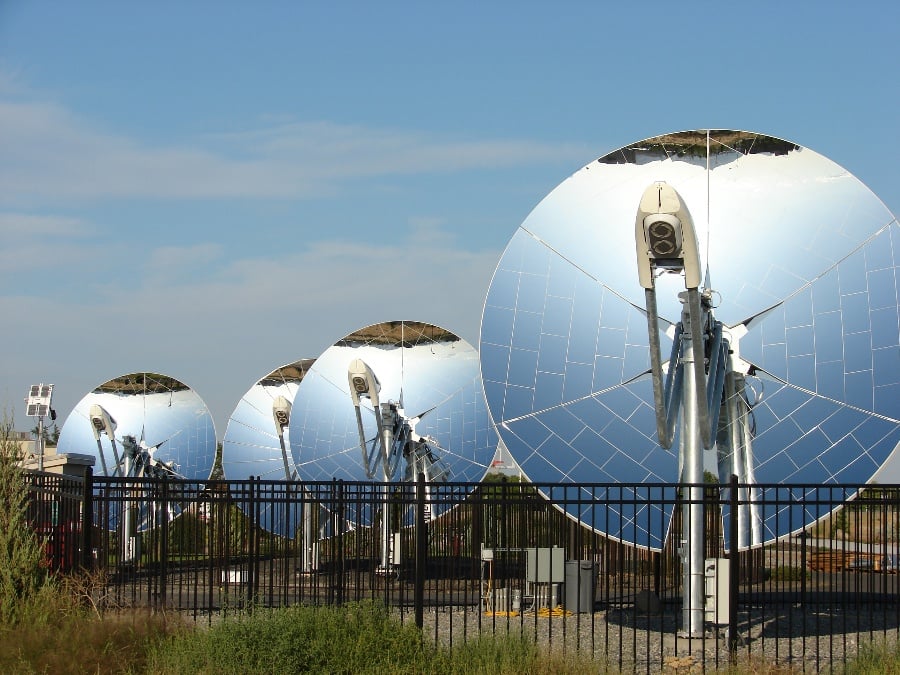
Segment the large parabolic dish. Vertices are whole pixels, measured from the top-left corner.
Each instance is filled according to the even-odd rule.
[[[289,429],[293,403],[300,384],[315,360],[304,359],[280,367],[259,380],[244,396],[236,407],[227,424],[222,451],[222,466],[225,479],[237,481],[255,477],[267,480],[293,480],[298,476],[290,454]],[[279,503],[254,507],[261,526],[266,530],[282,536],[293,537],[302,515],[298,500],[292,497]],[[238,502],[245,509],[248,505],[243,499]]]
[[[278,368],[261,379],[244,395],[229,419],[223,441],[222,464],[225,478],[231,480],[245,480],[252,476],[270,480],[288,480],[293,478],[294,471],[288,443],[286,439],[293,401],[302,380],[313,363],[315,359],[304,359]]]
[[[94,475],[123,475],[124,450],[132,439],[148,460],[143,467],[136,467],[133,474],[151,475],[154,469],[171,476],[199,480],[208,479],[215,461],[216,437],[213,421],[207,406],[196,392],[178,380],[158,373],[140,372],[121,376],[104,383],[82,398],[67,418],[60,433],[58,453],[93,454],[96,458]],[[100,427],[106,420],[113,423],[100,429],[95,426],[94,419]],[[112,439],[107,430],[113,430]]]
[[[197,393],[181,382],[169,376],[150,372],[139,372],[121,376],[105,382],[81,399],[67,418],[60,433],[58,452],[95,455],[94,475],[143,478],[148,477],[179,478],[207,480],[212,470],[216,453],[216,435],[213,420],[206,405]],[[140,515],[134,523],[139,531],[153,526],[154,505],[135,495],[135,502],[140,508]],[[117,514],[110,514],[106,524],[115,528],[118,521]],[[170,515],[180,513],[180,507],[174,502],[169,505]]]
[[[655,137],[621,148],[580,169],[543,199],[514,234],[494,274],[483,313],[480,343],[483,381],[489,409],[505,444],[526,475],[534,482],[671,483],[678,480],[678,437],[668,451],[658,443],[644,291],[638,280],[635,245],[635,215],[645,189],[662,180],[679,192],[695,223],[702,272],[712,293],[715,315],[746,371],[745,397],[749,410],[754,479],[758,483],[828,484],[869,482],[891,456],[900,441],[900,334],[897,269],[900,239],[897,220],[874,194],[846,170],[814,151],[770,136],[736,131],[700,130]],[[662,546],[670,514],[621,513],[606,533],[622,533],[636,545]],[[662,276],[657,285],[660,342],[665,356],[672,345],[671,328],[680,319],[682,282]],[[823,515],[811,508],[787,517],[777,508],[764,515],[764,540],[783,535]],[[571,512],[589,523],[609,523],[584,506]],[[704,458],[704,466],[717,473],[715,447]]]
[[[490,424],[481,384],[477,351],[465,341],[443,328],[420,322],[396,321],[376,324],[347,335],[318,357],[303,380],[295,396],[290,425],[290,443],[294,461],[301,480],[320,481],[339,479],[354,481],[370,481],[363,456],[354,400],[351,395],[348,370],[353,362],[360,360],[367,364],[380,384],[379,402],[397,404],[414,426],[415,435],[433,438],[441,479],[453,481],[479,481],[486,472],[497,448],[497,436]],[[376,435],[375,413],[369,398],[359,401],[364,440],[369,444]],[[404,458],[391,479],[401,481],[409,478]]]

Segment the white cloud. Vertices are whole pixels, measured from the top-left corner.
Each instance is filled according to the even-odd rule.
[[[302,198],[336,192],[342,182],[362,178],[496,168],[552,161],[570,162],[585,155],[582,147],[517,140],[487,140],[439,137],[421,132],[372,128],[323,122],[278,124],[241,133],[206,135],[186,145],[156,146],[135,137],[99,129],[50,102],[0,100],[0,204],[21,204],[41,200],[123,198],[130,197],[173,198]]]
[[[571,144],[552,144],[519,140],[481,140],[457,138],[443,138],[420,132],[391,129],[373,129],[356,125],[341,125],[325,122],[292,122],[243,133],[222,135],[217,137],[246,152],[251,151],[272,160],[290,163],[300,162],[315,171],[316,175],[332,178],[360,177],[423,172],[439,173],[477,168],[501,168],[523,163],[567,160],[584,157],[584,149]]]
[[[315,356],[350,331],[376,322],[397,319],[427,321],[443,326],[476,344],[482,303],[500,251],[473,252],[457,248],[453,238],[432,221],[422,230],[414,223],[412,235],[379,245],[330,240],[313,243],[303,250],[287,250],[269,257],[226,261],[216,243],[182,247],[167,246],[145,252],[147,261],[124,283],[105,276],[107,268],[96,262],[120,253],[111,243],[70,253],[94,264],[82,265],[94,277],[76,282],[79,293],[62,298],[51,294],[36,298],[24,293],[0,295],[0,315],[13,318],[18,327],[40,326],[40,331],[22,330],[9,332],[4,350],[16,358],[5,359],[0,378],[13,392],[25,389],[33,378],[59,382],[57,408],[64,415],[88,389],[116,375],[143,370],[162,371],[195,387],[211,408],[220,431],[239,399],[256,379],[286,362]]]
[[[328,317],[363,316],[375,321],[387,320],[385,315],[408,314],[411,319],[421,310],[436,316],[461,304],[475,321],[466,326],[470,336],[476,328],[481,302],[499,253],[495,252],[472,252],[455,248],[451,237],[434,229],[428,237],[415,237],[380,246],[333,240],[314,242],[301,252],[289,252],[277,257],[244,259],[228,262],[218,261],[219,248],[214,244],[182,248],[168,247],[149,252],[148,273],[135,288],[128,289],[116,284],[105,285],[100,303],[104,311],[113,311],[124,316],[140,314],[141,318],[192,327],[189,332],[217,331],[216,324],[231,318],[236,320],[230,331],[251,334],[266,325],[303,325],[298,317],[315,317],[320,327]],[[201,279],[187,280],[178,271],[186,268],[202,270]]]
[[[24,286],[46,276],[49,270],[57,268],[70,268],[79,264],[85,254],[91,255],[84,242],[96,232],[94,226],[78,218],[54,215],[44,215],[8,212],[0,212],[0,284]]]
[[[90,234],[93,228],[79,218],[54,215],[46,215],[10,212],[0,212],[0,233],[4,238],[29,239],[47,236],[81,237]]]

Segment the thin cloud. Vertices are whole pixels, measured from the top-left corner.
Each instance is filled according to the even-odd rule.
[[[0,280],[0,284],[9,287],[29,285],[46,276],[48,270],[60,267],[70,267],[82,259],[89,249],[86,243],[95,233],[95,226],[79,218],[55,215],[12,212],[0,212]]]
[[[440,173],[481,168],[500,168],[529,163],[568,161],[585,156],[583,147],[573,144],[552,144],[521,140],[487,140],[436,137],[422,132],[388,129],[376,129],[355,125],[342,125],[326,122],[293,122],[246,132],[210,137],[219,139],[244,152],[252,151],[274,161],[295,162],[300,161],[316,168],[317,175],[332,178],[350,178],[427,172]]]
[[[471,330],[476,325],[482,299],[500,252],[496,251],[470,251],[457,246],[454,236],[441,229],[437,219],[418,219],[410,225],[411,235],[380,245],[334,239],[308,243],[302,250],[288,250],[270,257],[225,259],[220,243],[208,243],[186,246],[164,246],[146,251],[144,260],[134,270],[120,264],[121,272],[110,276],[110,268],[96,261],[127,260],[126,250],[118,243],[93,242],[65,247],[65,253],[77,262],[65,276],[79,272],[78,285],[84,292],[77,295],[57,294],[60,305],[53,310],[74,317],[92,317],[91,322],[110,315],[125,320],[141,317],[191,327],[190,332],[216,334],[216,323],[236,314],[245,317],[233,327],[235,332],[254,332],[254,325],[295,324],[298,317],[356,314],[371,315],[369,307],[378,307],[378,316],[405,308],[438,308],[441,313],[462,304]],[[6,293],[5,302],[33,303],[25,286],[16,296]],[[383,301],[394,293],[394,303]],[[126,284],[120,273],[129,272]]]
[[[278,366],[298,358],[315,357],[336,340],[361,327],[381,321],[401,319],[425,321],[446,327],[475,344],[483,299],[500,251],[468,251],[455,246],[452,238],[430,223],[425,237],[412,236],[375,246],[337,240],[314,242],[299,252],[288,251],[276,256],[226,261],[219,257],[215,244],[184,247],[167,247],[147,252],[148,259],[177,272],[170,274],[140,274],[128,286],[103,279],[102,271],[73,298],[44,297],[38,302],[26,293],[0,295],[0,312],[17,318],[18,325],[40,325],[48,316],[62,329],[31,335],[24,331],[10,336],[9,353],[31,350],[46,354],[42,366],[58,380],[89,387],[122,373],[146,370],[164,372],[190,384],[204,397],[220,426],[252,382]],[[63,411],[75,404],[83,391],[59,391],[58,408]],[[8,377],[24,381],[42,374],[20,371],[17,363],[10,363]],[[182,265],[199,260],[186,275]]]
[[[223,248],[219,243],[205,243],[197,245],[183,247],[175,246],[165,246],[154,249],[150,254],[146,263],[146,268],[150,271],[168,270],[209,264],[221,256]]]
[[[552,144],[523,140],[493,140],[437,137],[426,133],[332,124],[328,122],[279,124],[239,133],[204,136],[187,145],[152,146],[140,139],[96,128],[57,104],[48,102],[0,100],[0,147],[5,148],[0,163],[0,203],[19,204],[40,200],[124,198],[145,197],[167,199],[200,198],[305,198],[338,192],[343,182],[372,177],[430,173],[434,174],[473,169],[495,169],[531,163],[570,162],[585,155],[582,147],[570,144]]]
[[[311,243],[305,250],[277,257],[243,259],[224,264],[218,269],[213,263],[216,252],[215,245],[177,249],[173,247],[151,253],[151,260],[166,260],[194,266],[204,254],[207,258],[202,279],[187,281],[180,275],[157,274],[137,288],[126,290],[114,285],[108,286],[102,302],[105,307],[139,307],[161,318],[179,316],[180,322],[216,320],[237,313],[246,320],[252,316],[263,324],[293,322],[300,316],[339,314],[378,302],[380,314],[391,308],[381,303],[381,298],[392,289],[403,289],[395,306],[426,306],[448,296],[447,288],[454,288],[454,302],[463,291],[475,298],[474,317],[480,312],[480,299],[487,286],[499,253],[466,251],[452,246],[452,237],[435,234],[427,238],[411,237],[408,241],[380,246],[336,240]]]
[[[0,212],[0,233],[8,242],[7,238],[24,239],[30,239],[44,237],[83,237],[93,233],[93,228],[80,218],[66,216],[12,212]]]

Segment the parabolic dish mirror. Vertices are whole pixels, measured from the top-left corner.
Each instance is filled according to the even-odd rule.
[[[73,453],[93,455],[95,459],[94,475],[129,477],[161,477],[206,480],[212,471],[216,453],[216,435],[211,413],[198,394],[182,382],[163,374],[140,372],[121,376],[105,382],[83,397],[67,418],[60,433],[57,452],[61,454]],[[137,526],[142,530],[145,522],[141,518]]]
[[[156,373],[142,372],[120,376],[102,384],[81,399],[67,418],[60,433],[58,453],[93,454],[97,459],[94,468],[94,475],[121,475],[121,470],[117,471],[116,454],[121,468],[127,439],[134,439],[140,449],[146,450],[152,462],[147,466],[165,467],[171,475],[194,480],[208,479],[215,460],[216,438],[213,420],[207,406],[196,392],[175,378]],[[105,429],[96,434],[92,418],[96,419],[97,406],[115,423],[112,440]],[[113,438],[117,446],[114,453],[112,445]]]
[[[290,457],[289,443],[284,442],[287,449],[288,471],[286,476],[284,457],[282,453],[282,441],[288,433],[290,416],[294,398],[301,382],[315,359],[304,359],[278,368],[259,380],[241,399],[228,421],[222,448],[222,465],[225,478],[231,480],[245,480],[252,476],[270,480],[289,480],[293,471],[293,463]]]
[[[289,426],[294,399],[300,384],[315,360],[303,359],[280,367],[259,380],[238,403],[227,424],[222,451],[222,466],[225,479],[237,481],[254,477],[266,480],[295,480],[296,473],[291,456],[289,437]],[[290,497],[253,509],[263,528],[278,535],[293,537],[302,516],[298,498]],[[242,508],[248,506],[244,500],[238,500]]]
[[[621,148],[584,167],[553,190],[516,230],[496,269],[484,307],[480,343],[483,382],[489,409],[506,445],[525,474],[534,482],[672,483],[678,480],[678,436],[669,450],[658,443],[644,289],[638,281],[635,234],[636,213],[644,190],[660,180],[675,188],[693,217],[703,278],[744,380],[738,395],[746,400],[754,482],[822,485],[869,482],[882,467],[900,442],[900,362],[897,265],[900,237],[897,220],[859,180],[827,158],[791,142],[744,131],[703,130],[659,136]],[[660,548],[669,525],[669,514],[642,507],[598,518],[588,505],[572,509],[572,515],[635,544]],[[677,294],[686,288],[679,276],[664,274],[657,281],[660,351],[667,359],[682,306]],[[763,537],[766,541],[802,527],[825,513],[788,506],[763,514]],[[704,455],[704,467],[726,480],[729,466],[720,444]]]
[[[301,384],[295,397],[290,425],[291,450],[301,481],[326,481],[337,479],[356,481],[370,481],[361,447],[358,420],[350,387],[349,368],[359,359],[367,365],[378,381],[380,404],[393,404],[412,425],[415,436],[433,440],[435,472],[440,472],[440,479],[452,481],[479,481],[487,471],[497,446],[497,436],[490,424],[480,379],[478,353],[471,345],[449,331],[428,323],[396,321],[376,324],[347,335],[318,357]],[[370,398],[360,398],[359,406],[364,438],[368,448],[377,435],[376,416]],[[408,462],[404,456],[389,480],[401,481],[409,479]],[[383,480],[383,474],[378,472],[376,480]]]

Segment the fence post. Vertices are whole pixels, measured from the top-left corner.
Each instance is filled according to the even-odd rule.
[[[249,477],[248,511],[250,515],[246,526],[250,529],[247,533],[248,548],[247,577],[246,600],[250,612],[253,608],[254,599],[255,580],[257,569],[258,555],[256,543],[256,535],[258,519],[257,478],[253,476]]]
[[[425,512],[426,501],[425,478],[424,473],[418,473],[416,488],[416,523],[415,527],[416,535],[415,581],[414,592],[415,622],[417,627],[422,630],[424,621],[424,588],[426,557],[427,539]]]
[[[738,549],[738,511],[739,507],[738,476],[733,473],[730,480],[730,499],[729,518],[730,522],[729,543],[729,555],[730,559],[729,570],[729,609],[728,647],[731,660],[733,664],[736,659],[738,643],[737,622],[737,610],[740,573],[740,557]]]
[[[808,532],[804,527],[799,536],[801,543],[801,554],[800,577],[801,588],[800,589],[800,606],[805,608],[807,596],[807,578],[806,574],[808,569],[807,562],[807,542]],[[817,489],[815,498],[818,506],[819,497]],[[804,492],[804,502],[807,498],[806,492]],[[881,533],[886,534],[887,530],[883,529]],[[881,575],[886,579],[887,574]]]
[[[344,482],[342,478],[337,481],[337,500],[335,537],[336,549],[336,564],[333,565],[335,576],[335,583],[333,587],[336,591],[336,603],[341,606],[344,601],[344,584],[345,580],[344,549],[344,527],[346,510]]]
[[[159,602],[162,609],[166,609],[167,585],[167,569],[169,550],[168,551],[169,537],[169,502],[170,498],[169,491],[169,479],[157,477],[153,479],[159,487],[161,482],[161,505],[159,522],[157,524],[160,531],[159,563],[160,567],[159,592]]]
[[[92,569],[93,565],[92,531],[93,525],[93,500],[92,469],[89,465],[85,470],[82,486],[81,537],[82,558],[81,562],[82,566],[85,570]]]

